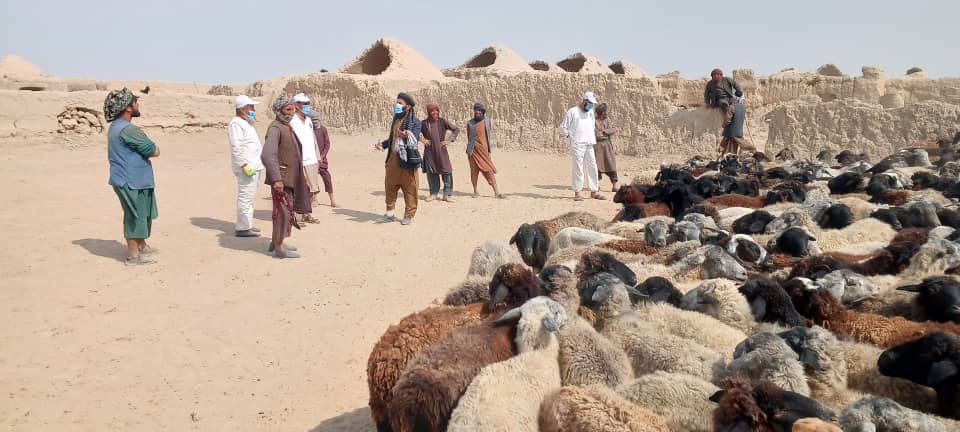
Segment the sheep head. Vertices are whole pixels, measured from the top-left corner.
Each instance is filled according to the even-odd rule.
[[[946,385],[953,386],[960,384],[960,336],[938,332],[929,334],[919,338],[885,350],[880,356],[877,363],[879,371],[884,375],[906,379],[918,384],[936,388]]]
[[[700,241],[700,228],[694,222],[686,221],[682,221],[674,224],[671,230],[673,234],[671,235],[679,241]]]
[[[794,306],[800,314],[809,318],[817,323],[834,320],[842,317],[847,311],[836,297],[823,288],[819,288],[815,290],[791,290],[790,295]]]
[[[918,293],[916,301],[923,309],[927,317],[936,321],[960,323],[960,282],[951,277],[940,276],[924,279],[922,284],[902,286],[898,290]]]
[[[706,259],[702,263],[702,276],[706,279],[725,278],[738,281],[746,281],[748,277],[746,269],[732,256],[718,246],[709,245],[696,252],[695,254],[703,253]]]
[[[774,322],[794,326],[811,326],[810,322],[801,316],[794,307],[789,294],[776,282],[768,278],[755,278],[747,281],[739,290],[749,301],[752,313],[757,321]]]
[[[540,268],[543,264],[538,256],[538,251],[542,249],[545,250],[549,242],[546,239],[543,232],[534,225],[525,223],[520,226],[515,234],[509,239],[509,244],[515,244],[524,262],[528,265],[535,268]]]
[[[637,291],[643,295],[643,300],[647,302],[658,303],[667,303],[676,306],[680,305],[682,295],[678,289],[667,279],[659,276],[655,276],[649,278],[637,286]]]
[[[623,204],[635,204],[644,203],[646,199],[645,192],[646,187],[638,186],[640,185],[628,184],[620,187],[613,197],[613,202]]]
[[[519,353],[543,348],[556,338],[556,334],[567,319],[566,312],[562,305],[547,297],[539,296],[528,300],[520,306],[507,311],[496,321],[497,325],[516,321],[517,330],[515,340]]]
[[[715,279],[705,281],[696,288],[683,295],[680,305],[683,309],[697,311],[716,318],[719,314],[719,310],[721,303],[717,290],[725,285],[733,290],[735,288],[732,282],[724,279]]]
[[[490,302],[488,306],[492,311],[503,304],[516,306],[531,298],[541,295],[541,286],[539,280],[529,268],[519,263],[510,263],[499,266],[489,284]]]
[[[667,242],[670,231],[669,226],[664,220],[656,219],[646,223],[644,230],[645,236],[644,238],[647,243],[659,247],[663,247],[667,245]]]
[[[575,271],[582,276],[589,275],[600,272],[609,272],[619,277],[625,283],[632,288],[637,285],[636,275],[630,268],[609,253],[601,251],[591,250],[582,255]]]

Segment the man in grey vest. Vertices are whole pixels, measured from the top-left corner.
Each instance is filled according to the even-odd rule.
[[[109,182],[119,199],[124,215],[123,221],[124,235],[127,245],[127,257],[125,261],[127,265],[149,264],[156,261],[151,257],[158,251],[146,244],[145,240],[150,237],[152,229],[152,220],[157,218],[158,212],[154,190],[155,186],[153,169],[150,158],[158,157],[160,153],[159,147],[147,137],[141,129],[131,123],[133,118],[140,116],[138,97],[126,88],[109,92],[104,102],[104,118],[111,123],[108,132],[108,158],[110,166]]]

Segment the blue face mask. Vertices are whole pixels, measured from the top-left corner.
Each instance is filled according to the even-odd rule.
[[[256,115],[255,111],[249,111],[247,114],[248,118],[252,120],[254,120]]]
[[[395,114],[399,114],[403,112],[403,105],[402,105],[398,103],[394,105],[394,112]]]
[[[585,110],[589,112],[589,111],[593,109],[594,105],[593,104],[588,102],[585,107]]]
[[[303,106],[302,109],[303,114],[308,115],[311,113],[311,107],[309,106]]]

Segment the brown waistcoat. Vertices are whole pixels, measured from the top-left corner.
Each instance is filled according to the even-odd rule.
[[[279,180],[283,182],[286,187],[295,188],[298,183],[298,179],[302,172],[302,152],[301,145],[290,125],[274,120],[268,128],[268,135],[269,129],[276,128],[279,132],[280,137],[277,149],[277,153],[279,165]],[[271,184],[278,179],[273,178],[270,167],[266,167],[268,172],[266,183]],[[264,151],[271,151],[267,147],[265,144]]]

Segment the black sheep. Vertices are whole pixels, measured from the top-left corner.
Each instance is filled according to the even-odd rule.
[[[644,297],[641,293],[631,286],[624,283],[622,279],[616,275],[608,272],[591,273],[589,276],[581,277],[577,287],[583,305],[590,307],[594,307],[599,305],[593,299],[594,294],[599,287],[612,285],[625,284],[628,291],[631,303],[635,304]]]
[[[769,157],[767,157],[765,153],[758,151],[751,156],[758,162],[768,162],[770,161]]]
[[[797,312],[788,293],[777,282],[765,277],[748,280],[739,288],[739,292],[744,295],[750,304],[752,313],[757,321],[776,323],[789,326],[802,326],[809,327],[812,323]]]
[[[899,222],[898,211],[902,211],[902,209],[894,207],[894,208],[879,209],[874,211],[870,214],[870,217],[880,220],[890,225],[893,229],[898,231],[903,229],[903,225]]]
[[[791,148],[785,148],[779,152],[775,156],[775,158],[780,161],[785,161],[797,159],[796,158],[795,154]]]
[[[933,173],[921,171],[914,173],[911,177],[911,182],[912,180],[914,190],[935,189],[940,185],[941,178]]]
[[[648,194],[646,198],[648,202],[652,201],[665,203],[670,208],[671,216],[676,218],[690,208],[703,202],[703,198],[692,191],[691,186],[678,180],[667,180],[665,181],[660,181],[648,190]]]
[[[955,229],[960,229],[960,211],[952,209],[948,209],[944,208],[936,212],[941,224],[947,226],[951,227]]]
[[[881,374],[888,376],[906,379],[915,383],[933,388],[937,393],[939,415],[960,419],[960,337],[949,333],[935,332],[885,350],[879,357],[877,365]]]
[[[837,422],[837,416],[835,412],[815,400],[801,394],[785,390],[768,381],[751,382],[749,378],[737,374],[725,379],[720,385],[720,389],[707,399],[718,404],[713,414],[714,430],[720,432],[749,432],[753,431],[776,432],[786,432],[796,430],[795,423],[803,419],[817,418],[826,422]]]
[[[679,307],[682,299],[683,295],[670,281],[662,277],[655,276],[649,278],[637,286],[637,291],[644,295],[643,301],[658,303],[667,303]]]
[[[766,171],[766,175],[768,179],[784,179],[790,176],[790,172],[784,168],[779,166],[770,169]]]
[[[638,220],[644,218],[645,216],[643,209],[641,207],[634,204],[626,204],[623,206],[623,210],[621,214],[620,221],[625,222],[630,222]]]
[[[853,215],[851,210],[846,204],[838,203],[828,207],[821,212],[817,220],[818,225],[822,228],[827,229],[841,229],[853,223]]]
[[[894,177],[886,175],[873,175],[870,179],[865,190],[867,194],[871,197],[870,202],[877,203],[883,203],[885,192],[890,189],[896,189],[896,180]]]
[[[953,199],[960,198],[960,183],[955,181],[950,183],[944,188],[943,193],[944,197]]]
[[[509,241],[510,244],[516,244],[522,258],[525,263],[535,269],[541,269],[547,258],[547,254],[549,246],[548,234],[545,228],[540,224],[533,224],[523,223]]]
[[[776,253],[783,253],[795,257],[803,257],[809,255],[809,242],[817,240],[805,230],[799,227],[791,227],[780,234],[776,240],[774,248],[771,252]]]
[[[721,173],[727,175],[731,176],[735,176],[739,173],[742,168],[742,164],[740,163],[739,158],[735,155],[730,154],[725,157],[720,164],[720,168]]]
[[[862,174],[854,172],[846,172],[830,179],[827,184],[831,194],[847,194],[859,192],[862,188],[864,178]]]
[[[921,284],[902,286],[898,290],[918,293],[915,303],[922,308],[927,318],[940,322],[951,322],[960,323],[960,282],[950,277],[940,276],[924,279]]]
[[[759,182],[755,180],[738,179],[734,177],[726,176],[721,176],[718,180],[719,186],[723,194],[730,194],[732,193],[749,196],[758,196],[760,187]]]
[[[786,202],[803,203],[806,199],[806,190],[801,182],[793,181],[788,181],[775,186],[772,190],[768,192],[765,202],[766,205],[777,204],[775,203]]]
[[[669,166],[662,166],[655,178],[655,181],[661,181],[676,180],[681,181],[686,184],[691,184],[695,180],[691,174],[680,166],[671,165]]]
[[[618,277],[629,287],[635,287],[637,284],[636,274],[627,266],[609,253],[601,251],[588,251],[582,255],[576,270],[582,279],[591,275],[604,272],[610,273]]]
[[[766,227],[771,221],[775,219],[775,216],[764,210],[757,210],[735,220],[732,226],[734,233],[741,234],[756,234],[763,233]]]
[[[703,198],[707,198],[718,195],[722,193],[722,189],[718,184],[713,177],[705,176],[694,181],[690,186],[692,191]]]

